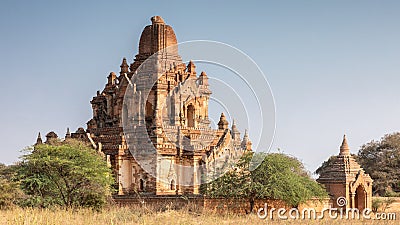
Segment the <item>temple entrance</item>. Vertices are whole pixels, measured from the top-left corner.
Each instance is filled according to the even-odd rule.
[[[360,211],[364,209],[365,209],[367,201],[366,196],[366,192],[363,186],[361,185],[359,185],[356,190],[355,195],[355,208],[359,209]]]
[[[189,105],[187,109],[187,121],[188,119],[187,126],[190,127],[194,127],[194,112],[195,110],[193,105]]]

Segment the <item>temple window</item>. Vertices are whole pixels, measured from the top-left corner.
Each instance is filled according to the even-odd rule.
[[[145,180],[141,179],[139,181],[139,191],[144,191],[145,185],[144,186],[144,181]]]
[[[146,117],[152,117],[153,115],[153,105],[148,101],[146,102],[146,106],[145,110],[146,108],[146,114],[145,112]]]
[[[195,124],[194,120],[195,114],[194,116],[195,112],[195,109],[193,105],[189,105],[187,109],[187,122],[188,120],[187,125],[189,127],[194,127],[194,122]]]

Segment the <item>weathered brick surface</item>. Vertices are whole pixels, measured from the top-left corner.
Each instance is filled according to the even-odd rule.
[[[136,206],[147,207],[154,210],[171,209],[185,209],[189,208],[194,210],[218,213],[232,213],[245,214],[249,213],[250,208],[250,204],[249,200],[244,198],[240,199],[212,198],[208,198],[201,196],[153,196],[145,195],[140,197],[128,196],[114,196],[115,203],[121,206]],[[284,208],[289,211],[292,207],[289,206],[282,201],[278,200],[264,199],[255,199],[253,212],[257,212],[261,208],[265,208],[266,205],[269,212],[273,207],[277,210],[280,208]],[[329,208],[332,204],[331,199],[325,199],[321,200],[313,199],[299,205],[298,210],[301,211],[306,208],[313,208],[316,212],[320,212],[325,208]]]

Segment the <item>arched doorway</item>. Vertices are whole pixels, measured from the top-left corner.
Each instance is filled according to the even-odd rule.
[[[355,195],[354,202],[355,200],[355,205],[354,205],[357,209],[361,210],[365,209],[367,201],[367,197],[366,192],[363,186],[361,185],[359,185],[356,190]]]
[[[189,105],[187,109],[187,122],[188,120],[187,125],[189,127],[194,127],[194,122],[195,124],[194,120],[195,114],[194,116],[195,112],[195,109],[193,105]]]
[[[144,191],[144,187],[145,189],[144,185],[144,181],[145,180],[141,179],[139,181],[139,191]]]

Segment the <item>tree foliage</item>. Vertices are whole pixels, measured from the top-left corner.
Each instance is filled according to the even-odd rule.
[[[300,204],[314,197],[327,197],[326,190],[311,178],[300,161],[293,157],[281,153],[261,154],[253,155],[258,159],[262,160],[261,164],[254,170],[249,170],[253,153],[247,153],[242,158],[235,169],[229,171],[221,177],[209,183],[203,191],[207,195],[211,197],[240,198],[248,198],[250,202],[250,211],[252,211],[255,199],[267,198],[283,200],[288,204],[296,207]]]
[[[358,160],[361,166],[364,168],[365,172],[369,174],[374,181],[373,186],[373,193],[380,195],[394,195],[393,191],[394,192],[400,192],[400,133],[394,133],[392,134],[388,134],[383,137],[378,141],[372,141],[362,146],[358,153]]]
[[[16,182],[12,180],[13,174],[13,166],[5,166],[4,164],[0,164],[0,209],[7,209],[12,207],[16,205],[21,198],[23,197],[23,193],[19,187],[18,182]]]
[[[102,156],[92,148],[83,143],[77,142],[71,142],[62,144],[48,145],[37,145],[34,149],[30,149],[27,154],[22,157],[22,162],[18,165],[17,177],[20,182],[21,188],[28,195],[23,204],[27,206],[33,206],[46,207],[56,205],[67,208],[76,207],[86,207],[99,208],[105,204],[108,196],[111,194],[110,188],[113,183],[111,172]]]

